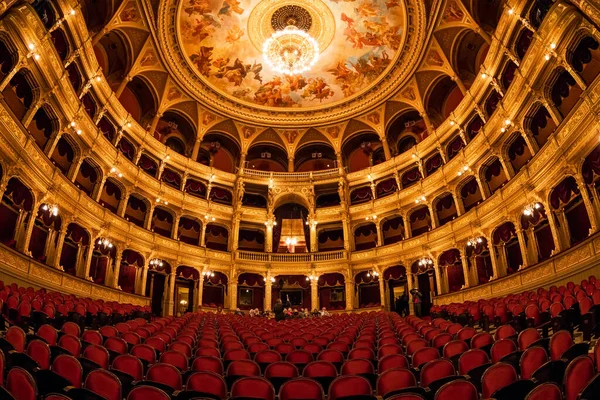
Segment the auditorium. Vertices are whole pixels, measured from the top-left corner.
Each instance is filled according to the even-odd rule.
[[[0,400],[600,400],[600,0],[0,0]]]

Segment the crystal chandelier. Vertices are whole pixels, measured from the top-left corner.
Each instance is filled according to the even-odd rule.
[[[300,74],[311,69],[318,60],[320,51],[318,42],[305,31],[297,28],[292,25],[288,25],[287,27],[274,33],[271,37],[264,42],[263,49],[263,57],[270,68],[279,73],[290,75]]]
[[[523,214],[526,216],[530,216],[534,215],[535,212],[541,208],[541,204],[536,202],[526,206],[524,209]]]
[[[286,238],[285,242],[287,246],[296,246],[297,244],[297,239],[293,237],[290,237]]]
[[[472,238],[467,241],[467,246],[472,247],[476,246],[479,244],[483,243],[483,238],[481,237],[475,237],[477,238]]]
[[[97,246],[102,248],[103,250],[110,249],[114,246],[113,245],[111,241],[109,239],[105,238],[99,238],[97,242],[96,241]]]

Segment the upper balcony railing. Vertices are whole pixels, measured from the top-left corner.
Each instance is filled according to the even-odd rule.
[[[267,179],[282,180],[307,181],[333,179],[337,178],[339,175],[339,169],[335,168],[317,171],[301,172],[274,172],[257,170],[246,168],[242,170],[237,170],[244,176],[252,178]]]
[[[293,263],[328,262],[326,261],[347,260],[347,254],[346,250],[341,250],[328,252],[310,253],[266,253],[238,250],[236,253],[236,259],[238,260],[258,262],[270,262]]]

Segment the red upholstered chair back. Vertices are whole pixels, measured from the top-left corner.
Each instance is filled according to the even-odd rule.
[[[573,340],[571,335],[567,330],[562,330],[553,334],[550,340],[550,346],[549,344],[551,360],[555,361],[561,358],[564,352],[568,349],[573,345]]]
[[[457,380],[445,384],[440,388],[438,390],[435,395],[434,400],[478,400],[479,396],[478,392],[475,386],[471,383],[467,381],[463,380]]]
[[[533,343],[541,338],[541,336],[536,328],[528,328],[519,333],[517,342],[519,346],[519,350],[523,351],[529,347]]]
[[[143,379],[143,364],[138,357],[131,355],[125,354],[117,356],[113,361],[112,366],[113,370],[114,369],[128,374],[132,376],[135,381],[139,381]]]
[[[36,333],[36,335],[43,339],[48,345],[52,346],[57,344],[58,337],[58,333],[54,327],[48,324],[45,324],[41,326],[40,327]]]
[[[180,370],[180,371],[184,372],[188,370],[189,364],[188,359],[185,354],[173,350],[169,350],[162,353],[160,357],[159,362],[169,364],[174,366]]]
[[[517,351],[517,348],[514,342],[510,339],[502,339],[495,342],[492,346],[490,351],[491,355],[492,363],[498,363],[501,358],[513,352]]]
[[[478,349],[472,349],[465,352],[459,357],[458,362],[459,375],[465,375],[473,369],[485,364],[489,363],[489,358],[486,352],[482,350]]]
[[[420,386],[427,387],[433,382],[439,379],[444,378],[450,376],[456,375],[455,369],[453,365],[450,361],[443,359],[439,359],[437,360],[433,360],[427,363],[421,368],[420,375]]]
[[[505,363],[498,363],[493,365],[485,371],[482,377],[482,392],[483,398],[490,398],[498,390],[516,381],[517,379],[517,375],[513,366]]]
[[[270,382],[263,378],[257,376],[255,377],[246,377],[239,379],[233,383],[231,390],[231,397],[248,398],[266,400],[275,400],[275,390],[273,386]]]
[[[337,370],[335,366],[331,363],[326,361],[315,361],[306,365],[303,371],[303,376],[308,378],[331,377],[337,377]]]
[[[594,367],[592,359],[585,355],[584,356],[580,356],[571,361],[567,367],[565,374],[564,382],[565,400],[577,400],[579,394],[594,377],[595,375]]]
[[[474,328],[470,327],[465,327],[463,328],[457,332],[456,337],[458,340],[469,341],[477,332]]]
[[[406,353],[409,355],[413,355],[414,352],[418,350],[425,347],[428,347],[428,343],[425,339],[421,338],[417,338],[410,341],[407,345],[407,349]]]
[[[525,399],[526,400],[562,400],[563,398],[561,391],[559,387],[553,383],[544,383],[531,390]]]
[[[222,399],[227,398],[227,390],[226,383],[220,375],[213,372],[204,371],[202,372],[196,372],[190,375],[186,384],[186,390],[190,390],[212,395]]]
[[[122,389],[120,380],[112,373],[103,369],[98,369],[90,372],[88,375],[85,382],[85,388],[97,394],[102,396],[107,400],[122,400]]]
[[[87,330],[81,335],[81,340],[88,343],[96,345],[102,345],[103,340],[102,336],[98,331],[94,330]]]
[[[79,357],[81,350],[81,346],[82,348],[81,342],[78,337],[70,334],[65,334],[59,338],[58,345],[66,350],[75,357]]]
[[[194,359],[192,363],[192,371],[211,372],[221,375],[223,374],[223,365],[220,359],[215,357],[209,356],[202,356]]]
[[[495,336],[497,341],[498,340],[505,339],[517,334],[515,333],[517,333],[515,329],[510,325],[501,325],[501,326],[497,328]]]
[[[462,354],[470,349],[467,343],[461,340],[455,340],[445,344],[443,348],[443,358],[450,358],[456,355]]]
[[[418,350],[413,354],[412,361],[412,368],[416,368],[430,361],[441,358],[437,349],[430,347],[425,347]]]
[[[29,372],[22,368],[18,367],[13,367],[8,373],[6,380],[6,388],[13,396],[17,400],[37,400],[37,386],[35,381]]]
[[[293,378],[299,376],[298,370],[292,363],[288,362],[284,362],[280,361],[269,364],[266,369],[264,375],[266,379],[273,378]]]
[[[357,376],[340,376],[331,383],[329,390],[328,400],[336,400],[339,398],[351,396],[370,396],[372,391],[371,387],[367,379]]]
[[[220,351],[216,348],[210,347],[200,347],[198,348],[197,348],[194,355],[197,357],[200,356],[213,356],[219,358],[221,357]]]
[[[146,380],[147,380],[164,384],[170,387],[174,390],[182,390],[182,377],[180,372],[177,368],[172,365],[163,363],[157,363],[150,366],[147,372],[146,376]]]
[[[148,386],[138,386],[133,388],[129,394],[126,400],[170,400],[170,397],[162,390],[154,387]]]
[[[279,390],[279,400],[300,400],[305,399],[324,400],[324,395],[323,388],[316,382],[312,380],[304,378],[296,378],[284,383]]]
[[[416,386],[417,386],[417,382],[413,373],[409,370],[405,368],[393,368],[381,373],[377,381],[376,390],[377,395],[385,397],[389,393],[394,391]]]
[[[151,364],[156,362],[156,354],[155,350],[151,347],[145,344],[135,345],[131,350],[131,354],[141,359],[146,361]]]
[[[91,344],[93,345],[88,345],[85,349],[83,353],[83,357],[98,364],[101,368],[108,369],[109,363],[109,354],[107,350],[102,346]]]
[[[353,359],[345,362],[342,366],[341,371],[341,375],[351,375],[374,374],[374,366],[369,360],[365,359]]]
[[[494,343],[493,337],[488,333],[486,332],[480,332],[472,337],[471,342],[471,348],[481,348],[490,344]]]
[[[51,354],[50,347],[44,342],[40,340],[32,340],[27,347],[26,354],[38,363],[39,367],[44,370],[50,369],[50,362]]]
[[[140,335],[133,331],[129,331],[122,334],[121,337],[125,342],[131,345],[136,345],[141,343],[142,339]]]
[[[248,360],[238,360],[231,362],[227,368],[226,374],[229,376],[260,376],[260,370],[259,366],[255,362]]]
[[[409,364],[407,359],[404,355],[396,354],[392,354],[394,355],[389,355],[379,359],[378,366],[377,370],[381,373],[389,369],[396,368],[409,368]]]
[[[545,349],[542,347],[534,346],[524,351],[520,359],[519,363],[520,367],[521,379],[530,379],[535,371],[541,366],[548,361],[548,356]]]
[[[61,329],[62,332],[68,334],[78,337],[80,336],[81,332],[80,333],[81,330],[79,326],[73,322],[68,322],[64,323]]]
[[[14,348],[16,352],[21,352],[21,353],[25,351],[26,335],[24,331],[20,327],[16,326],[12,326],[7,329],[4,337]]]
[[[70,355],[63,355],[65,354],[57,356],[52,363],[51,370],[69,381],[73,386],[77,388],[81,388],[82,384],[83,371],[81,365],[78,360],[74,357]]]

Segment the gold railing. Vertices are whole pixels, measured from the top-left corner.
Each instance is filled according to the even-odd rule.
[[[300,263],[320,262],[340,260],[346,260],[346,250],[341,250],[328,252],[312,253],[266,253],[238,250],[236,253],[236,259],[245,261],[262,262]]]

